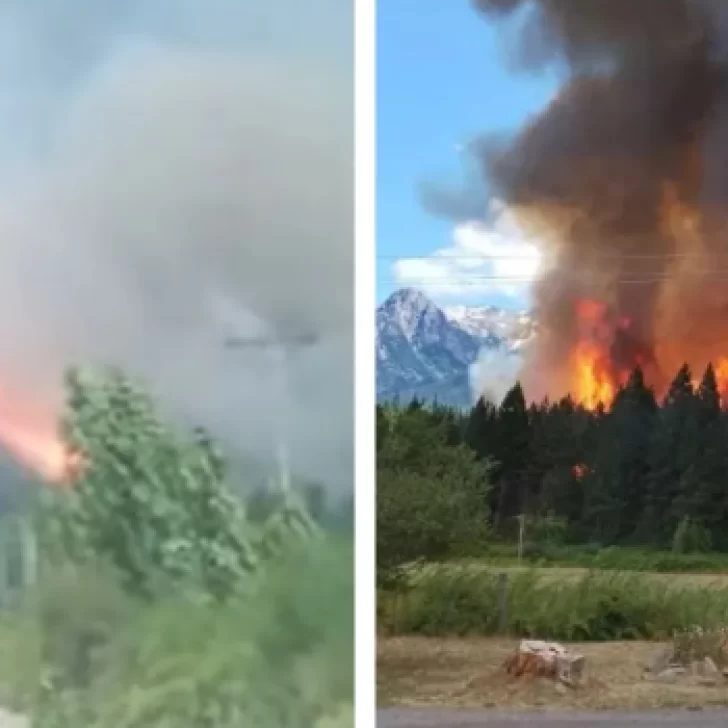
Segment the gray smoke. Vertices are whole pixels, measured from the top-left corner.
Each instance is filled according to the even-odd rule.
[[[480,398],[499,407],[508,391],[517,383],[521,365],[521,361],[519,357],[484,347],[479,351],[478,358],[469,366],[469,379],[474,405]]]
[[[507,56],[521,68],[557,70],[564,83],[554,99],[521,127],[510,140],[484,146],[477,155],[491,191],[513,210],[554,262],[532,289],[540,335],[525,368],[524,385],[530,397],[563,395],[573,384],[569,353],[586,337],[582,303],[597,304],[610,335],[602,338],[601,375],[614,383],[623,382],[637,364],[659,394],[665,392],[678,368],[687,361],[696,373],[726,357],[728,296],[720,273],[725,270],[728,139],[728,4],[722,0],[472,0],[485,17],[511,19]]]
[[[267,459],[273,453],[273,429],[285,420],[294,471],[341,489],[351,489],[353,472],[353,115],[352,12],[348,0],[309,0],[304,8],[292,0],[268,0],[264,3],[192,0],[0,0],[0,318],[0,386],[42,406],[60,407],[62,370],[73,363],[116,363],[146,380],[172,410],[191,422],[205,424],[238,451]],[[290,352],[289,398],[282,396],[269,351],[224,348],[226,337],[294,336],[316,334],[315,345]]]

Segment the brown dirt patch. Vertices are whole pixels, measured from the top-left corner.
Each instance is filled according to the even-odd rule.
[[[664,645],[653,642],[621,642],[574,644],[569,646],[586,656],[586,678],[583,686],[572,690],[546,679],[513,679],[504,674],[502,665],[518,644],[517,640],[481,638],[446,638],[397,637],[379,639],[377,649],[377,684],[379,705],[524,708],[608,708],[641,709],[663,707],[702,707],[728,704],[728,685],[708,686],[689,684],[667,685],[646,681],[644,669]]]

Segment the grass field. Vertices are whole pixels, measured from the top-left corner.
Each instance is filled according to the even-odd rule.
[[[715,589],[721,589],[728,588],[728,567],[724,573],[710,572],[702,573],[692,572],[678,573],[637,570],[626,570],[598,569],[584,567],[566,566],[542,566],[509,564],[498,566],[486,560],[468,561],[453,563],[453,568],[473,570],[504,572],[513,576],[526,573],[530,573],[545,581],[553,583],[561,582],[576,581],[583,579],[591,573],[602,572],[606,574],[618,573],[625,576],[642,578],[678,588],[695,587]],[[423,567],[424,574],[429,569],[438,567]]]
[[[699,625],[710,628],[728,625],[728,576],[709,574],[666,575],[643,572],[624,572],[563,568],[524,569],[515,567],[491,569],[481,562],[466,564],[433,564],[411,570],[406,587],[380,591],[377,600],[379,632],[388,636],[416,635],[431,637],[508,635],[570,641],[593,641],[655,639],[668,638],[677,630]],[[499,585],[499,574],[505,571],[509,576],[504,594]]]
[[[531,679],[514,680],[505,675],[502,666],[505,659],[516,648],[517,640],[494,638],[443,638],[401,637],[379,639],[377,649],[377,691],[379,705],[462,707],[539,708],[612,708],[703,707],[728,704],[728,686],[709,687],[692,684],[666,685],[645,680],[645,668],[662,647],[661,643],[640,641],[574,644],[573,648],[586,656],[586,680],[581,688],[569,689],[547,680]]]
[[[627,571],[646,571],[664,573],[728,573],[728,554],[716,552],[683,554],[670,551],[660,551],[637,547],[612,546],[603,548],[581,545],[566,546],[546,545],[535,546],[526,544],[521,563],[541,567],[575,567],[593,569]],[[480,559],[490,565],[509,566],[519,565],[517,545],[512,544],[491,544]]]

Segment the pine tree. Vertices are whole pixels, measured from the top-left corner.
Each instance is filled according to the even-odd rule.
[[[576,526],[580,518],[583,505],[583,481],[589,471],[588,464],[589,456],[586,450],[586,431],[592,416],[582,408],[578,408],[568,396],[556,404],[542,403],[532,416],[532,435],[530,451],[533,471],[538,479],[538,484],[532,492],[533,499],[538,502],[538,510],[542,515],[550,512],[566,519],[570,523]]]
[[[493,451],[496,467],[493,498],[491,503],[496,523],[500,523],[521,513],[524,503],[526,477],[525,473],[528,462],[531,432],[528,411],[522,386],[518,382],[505,396],[497,412],[497,433],[495,438]]]
[[[728,474],[725,450],[725,423],[721,412],[720,397],[713,367],[708,365],[695,395],[694,404],[695,440],[690,444],[689,451],[692,456],[681,480],[681,491],[675,502],[673,509],[674,516],[688,516],[693,524],[707,529],[714,540],[728,546],[728,538],[723,534],[728,510],[728,500],[725,490]]]
[[[686,467],[690,460],[685,441],[693,424],[692,419],[694,412],[694,395],[691,370],[685,363],[678,372],[667,393],[655,421],[655,426],[649,446],[648,469],[645,485],[644,511],[641,519],[640,540],[666,547],[670,545],[679,519],[673,508],[673,502],[678,498],[680,485]]]
[[[642,513],[645,481],[649,471],[647,455],[657,409],[653,391],[645,385],[643,371],[637,367],[632,373],[626,385],[618,391],[602,437],[595,464],[595,475],[590,481],[591,489],[585,515],[591,527],[594,540],[606,543],[619,543],[634,537]]]
[[[497,411],[493,404],[481,397],[468,415],[465,430],[464,441],[476,454],[481,459],[489,458],[494,456],[496,443],[495,441],[497,429]]]

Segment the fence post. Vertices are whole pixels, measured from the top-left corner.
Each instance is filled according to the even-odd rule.
[[[523,554],[523,548],[525,525],[525,514],[519,514],[518,517],[519,530],[518,531],[518,540],[517,561],[520,566],[522,560]]]
[[[497,582],[497,596],[499,617],[498,630],[500,634],[505,634],[507,631],[508,622],[507,603],[508,581],[508,575],[504,572],[498,573]]]

